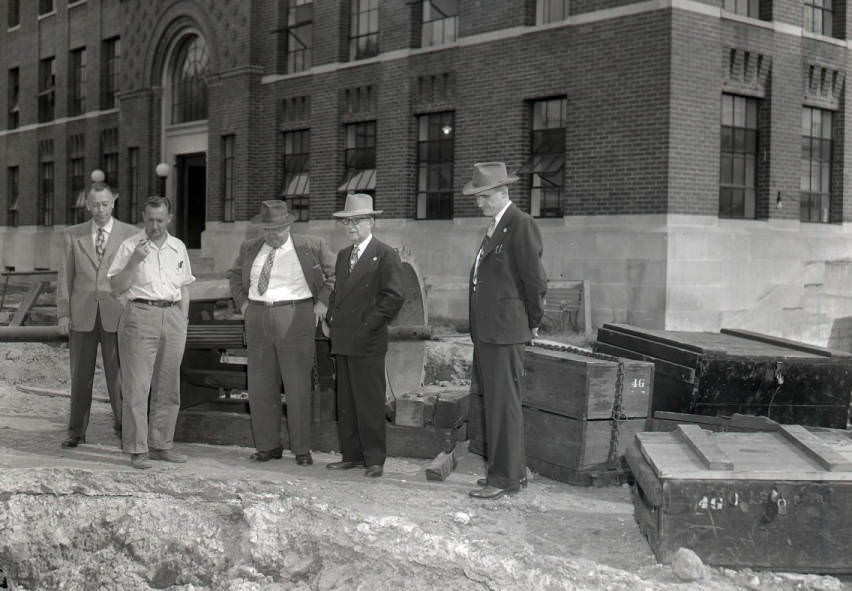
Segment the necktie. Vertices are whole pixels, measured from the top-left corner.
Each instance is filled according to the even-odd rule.
[[[262,295],[267,291],[268,287],[275,255],[275,249],[271,249],[267,256],[259,276],[258,285],[258,293]]]
[[[99,265],[105,253],[105,232],[103,228],[99,226],[97,233],[95,245],[96,255],[97,254]]]
[[[478,270],[483,254],[487,247],[492,234],[496,226],[496,221],[493,217],[484,237],[483,238],[476,257],[473,276],[473,284],[476,286],[478,274]]]
[[[349,268],[350,274],[358,260],[359,256],[359,250],[358,245],[354,246],[350,255],[349,262]]]

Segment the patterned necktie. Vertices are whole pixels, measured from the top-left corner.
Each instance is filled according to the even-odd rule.
[[[271,275],[272,268],[275,256],[275,249],[271,249],[267,256],[259,276],[258,285],[258,292],[261,296],[267,291]]]
[[[354,246],[350,255],[349,262],[349,269],[350,273],[354,268],[358,260],[359,256],[359,250],[358,245]]]
[[[103,228],[99,226],[97,233],[95,245],[95,249],[99,264],[102,260],[105,253],[105,238],[106,234]]]

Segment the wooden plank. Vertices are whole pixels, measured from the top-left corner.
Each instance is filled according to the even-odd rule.
[[[696,367],[701,357],[700,353],[668,343],[663,343],[637,336],[632,334],[619,332],[603,327],[598,330],[597,341],[609,344],[684,366],[692,368]]]
[[[38,298],[41,294],[43,290],[49,286],[49,281],[34,281],[27,293],[22,300],[15,312],[8,326],[17,326],[21,325],[23,321],[32,308]]]
[[[582,280],[582,288],[583,292],[582,299],[584,330],[584,334],[590,341],[593,335],[593,329],[591,315],[591,306],[590,283],[588,280]]]
[[[851,357],[851,353],[832,350],[788,339],[741,329],[734,329],[722,328],[719,333],[727,334],[754,341],[775,345],[796,351],[800,351],[826,357]]]
[[[229,369],[209,368],[181,367],[181,374],[186,380],[195,385],[219,388],[247,390],[247,374],[243,371]]]
[[[777,431],[780,425],[768,417],[737,414],[728,417],[661,411],[656,411],[654,415],[651,431],[674,431],[678,424],[696,424],[707,430],[716,432],[737,431]]]
[[[673,337],[668,335],[677,334],[670,331],[656,331],[645,329],[630,325],[613,323],[606,323],[601,327],[607,330],[633,336],[671,346],[679,349],[683,349],[701,354],[706,353],[706,348],[687,342],[682,342]]]
[[[455,451],[454,449],[449,452],[440,452],[425,469],[425,475],[427,480],[436,481],[444,481],[457,466],[457,461],[455,457]]]
[[[625,483],[629,475],[627,470],[621,466],[594,466],[582,469],[576,469],[556,464],[529,455],[526,459],[527,465],[533,472],[556,481],[568,483],[577,486],[617,486]]]
[[[707,469],[712,470],[734,470],[734,464],[722,450],[709,436],[709,432],[702,429],[698,425],[682,424],[677,427],[676,432],[682,437],[684,441],[701,460]]]
[[[810,432],[800,425],[780,425],[780,432],[799,448],[812,458],[828,471],[852,471],[852,462],[839,454],[833,449],[824,444],[817,436]]]
[[[655,507],[661,506],[664,501],[662,483],[643,456],[638,444],[635,439],[626,446],[624,455],[626,463],[629,467],[637,486],[641,489],[642,494],[649,504]]]
[[[695,377],[695,369],[677,364],[655,357],[607,343],[596,342],[594,347],[596,351],[615,356],[654,363],[654,371],[656,375],[665,375],[684,382],[690,383],[694,383]]]

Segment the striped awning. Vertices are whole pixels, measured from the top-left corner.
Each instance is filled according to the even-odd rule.
[[[533,155],[517,172],[517,174],[545,174],[558,172],[564,167],[565,159],[564,154],[542,154],[540,155]]]
[[[350,170],[347,175],[346,179],[338,188],[338,192],[356,192],[368,190],[374,190],[376,186],[376,173],[375,169],[364,169],[360,170]]]
[[[288,176],[285,182],[283,191],[280,197],[309,195],[310,191],[310,177],[309,172],[299,172]]]
[[[74,208],[82,209],[86,207],[87,191],[85,190],[80,190],[77,194]]]

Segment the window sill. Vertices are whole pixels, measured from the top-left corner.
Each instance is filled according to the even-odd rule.
[[[40,14],[37,16],[37,20],[41,21],[42,20],[56,15],[57,14],[55,9],[50,12],[44,13],[45,14]]]
[[[18,24],[11,27],[7,28],[7,32],[12,32],[17,31],[21,29],[21,25],[19,22]]]

